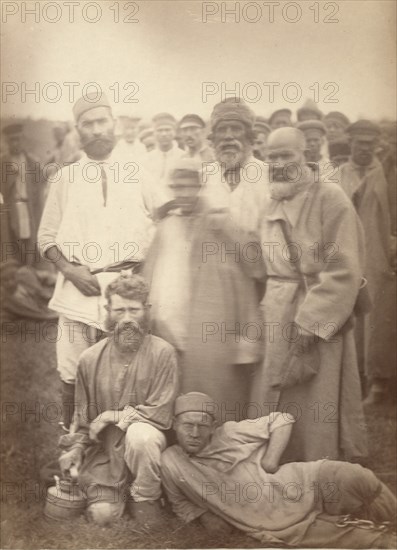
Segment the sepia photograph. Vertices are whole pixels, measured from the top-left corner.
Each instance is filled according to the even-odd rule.
[[[19,550],[271,548],[397,549],[397,200],[396,3],[392,0],[225,0],[1,0],[1,185],[0,189],[1,389],[1,548]]]

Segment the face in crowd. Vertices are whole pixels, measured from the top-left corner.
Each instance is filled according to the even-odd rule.
[[[256,132],[255,134],[253,146],[253,152],[255,157],[260,160],[265,160],[267,152],[267,144],[268,134],[267,134],[263,132]]]
[[[175,127],[170,124],[164,124],[154,127],[154,133],[155,139],[159,149],[163,150],[167,150],[171,148],[175,137]]]
[[[199,193],[201,189],[200,173],[187,173],[179,175],[174,175],[170,184],[174,199],[176,203],[181,210],[182,214],[190,214],[194,209],[197,202]]]
[[[301,171],[301,167],[306,164],[305,153],[305,138],[302,132],[294,128],[281,128],[274,131],[269,135],[268,146],[267,160],[270,164],[270,172],[272,180],[277,183],[292,182],[296,181]]]
[[[98,160],[104,159],[109,155],[113,149],[115,144],[115,122],[108,107],[101,106],[89,110],[83,113],[78,120],[76,127],[80,137],[82,148],[91,159]]]
[[[236,120],[227,120],[218,122],[213,131],[213,139],[217,160],[227,168],[233,168],[244,162],[251,152],[251,140],[246,126],[243,122]]]
[[[353,161],[358,165],[363,166],[367,166],[371,163],[373,159],[375,154],[375,150],[378,144],[378,137],[364,133],[355,135],[351,139],[351,156]]]
[[[321,151],[323,144],[323,137],[322,133],[315,129],[311,130],[305,130],[306,148],[306,158],[308,162],[316,162],[320,160],[321,156]]]
[[[185,452],[190,455],[194,455],[200,453],[209,443],[216,426],[215,421],[211,415],[205,412],[195,412],[184,412],[177,416],[174,422],[174,427],[179,445],[180,445]]]
[[[346,137],[345,126],[337,120],[331,119],[324,119],[324,124],[326,128],[327,134],[327,139],[329,142],[345,138]]]
[[[203,144],[205,137],[204,132],[205,134],[205,129],[196,125],[192,125],[190,126],[186,126],[180,129],[180,133],[183,143],[189,150],[196,151],[200,150]]]
[[[136,122],[133,120],[129,119],[124,122],[123,127],[123,137],[126,142],[130,144],[134,143],[135,140],[137,136],[138,131],[138,127]]]
[[[272,130],[285,127],[290,127],[291,125],[291,121],[289,115],[286,113],[278,113],[272,117],[271,124]]]
[[[132,352],[137,350],[148,330],[149,320],[149,306],[138,299],[127,298],[113,293],[108,300],[108,304],[106,308],[108,313],[105,326],[107,331],[113,333],[113,337],[116,344],[119,349],[124,352]]]

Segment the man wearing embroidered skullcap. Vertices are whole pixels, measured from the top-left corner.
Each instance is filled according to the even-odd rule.
[[[195,114],[186,114],[181,120],[179,124],[179,129],[185,149],[184,156],[194,157],[203,162],[213,162],[215,159],[215,155],[206,138],[206,125],[202,118]]]
[[[298,128],[280,128],[270,134],[268,142],[268,160],[271,170],[271,182],[268,188],[269,194],[262,208],[260,240],[267,273],[266,290],[261,304],[265,321],[274,324],[271,339],[266,342],[264,362],[255,374],[252,386],[251,402],[260,403],[276,403],[276,410],[291,412],[297,419],[289,445],[281,461],[309,461],[323,458],[346,459],[367,456],[365,424],[362,407],[360,382],[355,352],[352,316],[358,292],[363,279],[363,260],[364,238],[360,222],[354,208],[337,184],[318,181],[317,175],[307,166],[305,156],[306,142],[304,134]],[[332,423],[324,423],[315,418],[306,405],[313,402],[323,403],[332,402],[334,414]],[[285,327],[292,327],[288,337]],[[316,243],[315,254],[312,243]]]
[[[266,158],[266,150],[267,138],[271,131],[271,127],[267,123],[265,117],[257,116],[254,125],[254,137],[253,154],[256,159],[264,161]]]
[[[215,539],[223,540],[225,535],[232,535],[233,528],[244,532],[267,546],[352,548],[350,547],[372,548],[392,547],[395,537],[390,529],[389,533],[359,528],[358,519],[371,520],[378,525],[384,521],[394,521],[397,500],[388,488],[370,471],[357,464],[330,460],[306,462],[293,462],[280,466],[281,457],[295,428],[294,419],[290,413],[273,412],[256,420],[230,421],[218,426],[217,417],[219,412],[216,401],[204,393],[191,392],[177,397],[175,402],[174,425],[178,443],[165,450],[161,458],[161,472],[163,484],[174,513],[185,523],[196,521]],[[343,518],[350,513],[354,519],[350,524]],[[336,490],[331,500],[330,488]]]
[[[54,294],[48,307],[59,313],[59,338],[57,342],[57,366],[62,382],[64,427],[68,428],[72,418],[74,387],[78,358],[83,351],[96,342],[104,328],[105,315],[103,289],[117,276],[117,272],[143,261],[154,231],[154,226],[152,218],[155,208],[153,189],[149,176],[130,160],[114,154],[115,138],[115,124],[110,103],[104,94],[99,96],[95,93],[78,98],[73,108],[76,127],[84,154],[79,161],[64,167],[50,183],[50,187],[39,230],[38,239],[41,252],[46,259],[54,263],[59,273]]]
[[[308,98],[305,102],[302,107],[297,110],[297,122],[301,122],[309,120],[322,120],[323,116],[322,112],[319,109],[314,101]]]
[[[20,264],[33,266],[39,262],[40,257],[37,247],[37,231],[43,207],[44,185],[39,159],[25,150],[24,145],[23,124],[13,123],[3,128],[2,132],[5,139],[8,151],[1,158],[1,168],[2,172],[0,192],[1,200],[1,243],[6,255],[13,256]]]
[[[178,350],[181,368],[181,385],[183,392],[195,388],[205,392],[211,390],[223,414],[223,419],[240,419],[246,414],[252,366],[262,355],[262,340],[258,335],[244,339],[241,327],[261,326],[254,278],[262,267],[260,257],[254,262],[243,256],[237,262],[235,255],[224,252],[236,249],[236,238],[241,249],[251,246],[250,253],[260,254],[260,246],[241,232],[236,236],[236,228],[227,211],[211,210],[206,197],[202,192],[204,185],[202,163],[197,159],[188,157],[177,160],[170,173],[170,187],[173,197],[167,213],[159,223],[155,237],[146,259],[144,274],[150,286],[152,333],[168,341]]]
[[[145,159],[145,167],[149,172],[155,182],[158,186],[158,192],[164,194],[164,197],[169,197],[168,190],[168,177],[171,166],[180,158],[184,155],[184,151],[179,148],[175,139],[176,135],[177,122],[171,114],[165,113],[159,113],[153,117],[152,124],[154,131],[154,136],[156,144],[155,148],[149,152]]]
[[[346,130],[350,123],[349,119],[342,113],[335,111],[336,112],[331,112],[324,116],[323,121],[326,128],[328,142],[331,142],[337,139],[347,138]]]
[[[292,127],[293,125],[291,119],[292,113],[290,109],[283,108],[278,110],[274,111],[270,117],[268,122],[272,129],[273,130],[282,127]]]
[[[324,124],[319,120],[306,120],[297,124],[297,128],[304,133],[306,141],[306,149],[305,153],[307,162],[310,163],[317,172],[318,176],[327,177],[329,171],[333,172],[333,167],[330,163],[329,158],[325,157],[322,152],[325,144],[325,140],[326,130]]]
[[[387,184],[381,163],[374,155],[379,141],[380,131],[379,127],[371,121],[362,119],[349,126],[347,131],[350,138],[351,154],[348,162],[341,166],[339,176],[340,185],[354,205],[364,228],[366,247],[365,255],[366,259],[365,273],[372,305],[371,311],[357,319],[356,328],[357,349],[360,366],[367,380],[369,391],[365,404],[369,406],[384,401],[387,397],[391,380],[395,375],[395,337],[394,332],[395,320],[395,277],[390,261],[390,243],[391,231]]]

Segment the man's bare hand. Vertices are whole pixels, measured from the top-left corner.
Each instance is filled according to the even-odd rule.
[[[89,429],[89,438],[95,442],[99,442],[98,435],[106,426],[110,424],[115,423],[115,415],[116,411],[108,410],[110,411],[105,411],[99,414],[91,423]]]
[[[232,526],[221,518],[217,516],[211,512],[206,512],[200,516],[199,520],[202,525],[209,534],[213,536],[218,535],[218,537],[221,532],[224,535],[229,535],[232,531]]]
[[[71,282],[83,295],[88,296],[99,296],[101,293],[101,289],[98,280],[96,276],[91,274],[87,266],[77,266],[71,265],[63,271],[65,278]]]
[[[314,334],[305,331],[305,332],[300,334],[299,339],[293,344],[291,348],[291,352],[293,355],[300,356],[308,352],[310,348],[314,343],[318,341],[318,337]]]
[[[62,454],[58,459],[63,478],[67,476],[73,466],[74,466],[77,471],[79,470],[82,464],[83,460],[83,449],[80,447],[76,447]]]

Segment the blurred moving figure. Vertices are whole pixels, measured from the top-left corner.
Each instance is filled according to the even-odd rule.
[[[172,172],[170,185],[174,199],[167,215],[158,225],[157,232],[146,259],[144,273],[151,288],[150,292],[152,332],[170,342],[179,352],[181,360],[181,386],[183,391],[189,391],[194,388],[204,392],[211,389],[223,418],[237,420],[247,415],[252,367],[262,356],[262,339],[257,337],[261,321],[256,290],[255,277],[263,276],[260,262],[251,262],[241,253],[238,262],[231,252],[235,246],[238,237],[242,252],[244,248],[243,231],[236,237],[235,227],[230,217],[228,209],[209,209],[208,203],[201,193],[203,177],[200,160],[184,158],[177,161]],[[257,253],[260,248],[259,243],[250,242]],[[254,329],[254,337],[248,332],[251,325]]]

